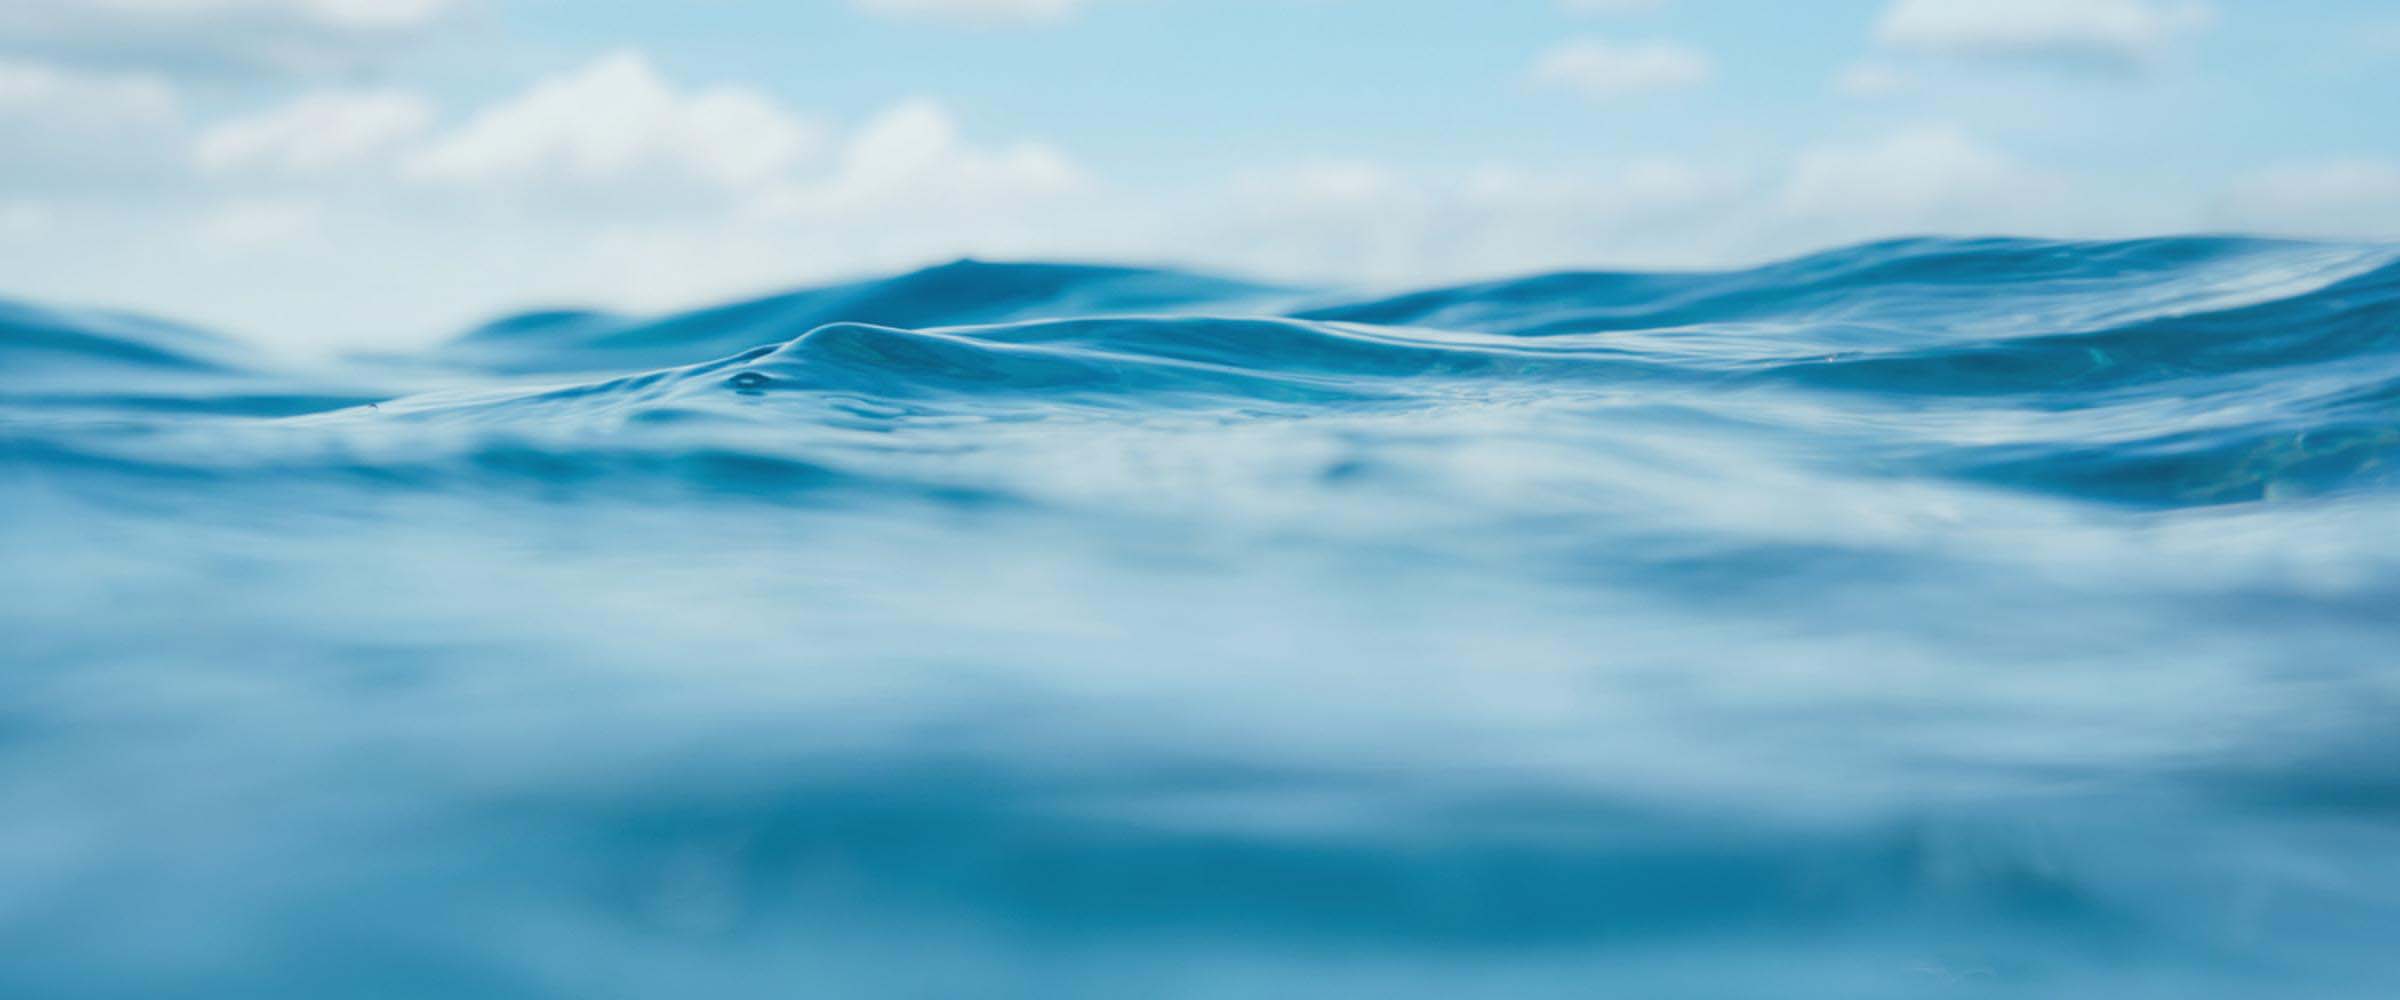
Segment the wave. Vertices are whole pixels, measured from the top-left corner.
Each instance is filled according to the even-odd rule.
[[[191,372],[224,371],[240,368],[242,353],[234,342],[200,329],[135,314],[101,310],[57,308],[0,300],[0,364],[14,376],[100,371],[115,369]]]
[[[1738,271],[1646,274],[1570,272],[1382,296],[1347,297],[1155,269],[968,261],[657,318],[572,310],[525,314],[484,326],[436,353],[444,364],[477,367],[434,394],[410,391],[438,375],[293,378],[270,372],[220,336],[127,314],[0,305],[0,346],[13,376],[0,390],[19,413],[76,411],[111,427],[145,414],[264,418],[324,414],[314,445],[375,422],[467,427],[484,440],[436,438],[462,469],[489,470],[495,458],[557,448],[562,466],[594,460],[619,470],[743,468],[671,458],[677,449],[829,469],[820,439],[859,428],[921,428],[956,419],[1058,422],[1217,414],[1213,419],[1341,419],[1530,407],[1561,411],[1560,424],[1606,439],[1587,410],[1638,403],[1702,446],[1769,435],[1813,437],[1818,466],[1895,479],[1922,477],[2107,503],[2172,508],[2389,489],[2400,450],[2400,253],[2391,248],[2224,238],[2176,238],[2107,243],[1920,239],[1869,244]],[[99,450],[132,461],[175,434],[96,432]],[[67,455],[96,447],[51,435],[40,445]],[[766,447],[731,427],[781,429]],[[522,387],[546,372],[566,381]]]
[[[374,371],[309,368],[266,359],[234,340],[200,328],[136,314],[102,310],[57,308],[0,301],[0,423],[33,422],[65,428],[133,427],[152,420],[175,421],[195,417],[272,418],[332,411],[386,399],[418,379]]]
[[[1059,421],[1202,412],[1301,419],[1533,406],[1565,411],[1634,401],[1683,423],[1695,448],[1721,438],[1814,434],[1821,463],[1879,477],[1933,477],[2114,504],[2192,506],[2390,488],[2400,426],[2389,404],[2400,378],[2400,266],[2392,249],[2197,237],[2099,244],[1916,240],[1868,245],[1743,271],[1699,274],[1558,274],[1337,304],[1322,293],[1283,298],[1286,314],[1120,313],[1143,306],[1199,309],[1270,289],[1167,272],[1056,265],[953,264],[912,274],[641,322],[574,311],[528,316],[468,339],[552,359],[561,370],[767,339],[715,360],[533,390],[411,398],[378,408],[376,416],[532,433],[708,422],[800,429],[919,426],[958,419]],[[1062,310],[1075,303],[1100,314],[985,323],[991,317]],[[1559,422],[1607,436],[1581,412]]]
[[[1154,269],[973,262],[659,317],[570,309],[509,316],[425,355],[289,370],[177,325],[84,310],[0,309],[0,779],[1,995],[525,995],[689,992],[1074,996],[1142,987],[1166,995],[1526,996],[1615,986],[1635,996],[2387,995],[2400,889],[2390,870],[2400,592],[2400,248],[2207,237],[2119,242],[1907,239],[1716,273],[1561,273],[1408,291],[1289,288]]]
[[[1353,298],[1147,268],[968,262],[656,318],[571,310],[524,314],[482,327],[436,353],[456,374],[436,393],[409,391],[444,370],[360,381],[262,379],[228,343],[180,326],[116,315],[8,307],[1,346],[20,372],[72,373],[89,383],[62,395],[31,374],[0,387],[18,406],[140,415],[313,416],[277,463],[357,450],[337,443],[393,426],[464,428],[424,440],[408,466],[432,481],[479,481],[493,468],[541,469],[523,457],[550,449],[560,469],[600,463],[583,481],[666,473],[709,486],[871,481],[902,490],[925,479],[843,451],[842,436],[863,429],[941,437],[955,421],[1121,422],[1129,419],[1353,421],[1532,411],[1597,443],[1637,433],[1604,422],[1639,412],[1645,436],[1673,426],[1695,452],[1777,438],[1802,446],[1779,459],[1848,475],[2002,488],[2114,505],[2185,507],[2390,489],[2400,450],[2400,250],[2218,237],[2102,243],[1923,239],[1870,244],[1739,271],[1638,274],[1571,272],[1383,296]],[[189,467],[218,461],[151,449],[174,434],[130,434],[43,446]],[[751,476],[756,468],[824,470],[828,474]],[[978,483],[956,482],[948,495],[984,495]],[[166,377],[197,375],[219,380],[199,388]]]
[[[1237,307],[1279,294],[1279,289],[1228,279],[1153,269],[1053,263],[995,263],[966,259],[893,277],[807,289],[660,318],[632,318],[591,311],[555,310],[504,318],[470,332],[449,345],[442,355],[454,361],[504,372],[572,372],[688,364],[793,337],[832,322],[849,322],[898,327],[952,326],[1046,316],[1096,315],[1190,310],[1208,306]]]
[[[1998,239],[1912,239],[1860,245],[1742,271],[1680,273],[1566,272],[1321,305],[1300,316],[1530,335],[1672,329],[1718,324],[1811,324],[1832,327],[1814,334],[1862,335],[1877,341],[2039,333],[2290,297],[2393,261],[2390,248],[2326,245],[2241,238],[2178,237],[2107,243]]]

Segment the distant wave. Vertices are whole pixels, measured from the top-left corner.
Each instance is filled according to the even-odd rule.
[[[471,423],[473,448],[599,426],[727,421],[846,426],[866,420],[1065,418],[1082,411],[1185,413],[1214,409],[1295,416],[1514,402],[1561,405],[1631,393],[1687,412],[1700,436],[1749,425],[1770,433],[1793,407],[1842,412],[1842,461],[1882,476],[1935,475],[2111,502],[2176,506],[2392,486],[2400,450],[2400,264],[2393,248],[2184,237],[2114,243],[1918,239],[1866,245],[1742,271],[1650,274],[1571,272],[1358,299],[1143,268],[970,262],[651,319],[574,311],[525,314],[484,325],[433,356],[458,371],[451,388],[328,419]],[[365,403],[362,387],[261,381],[230,342],[154,320],[8,306],[1,343],[26,390],[64,372],[156,408],[273,416]],[[131,393],[159,373],[246,374],[237,387]],[[510,378],[640,370],[565,386],[511,390]],[[648,453],[687,442],[618,437],[563,446]],[[743,454],[755,441],[731,436],[708,449]],[[780,444],[759,459],[800,460]]]
[[[197,329],[137,315],[96,310],[71,310],[0,301],[0,361],[12,375],[21,377],[82,368],[119,367],[138,370],[209,371],[238,366],[241,352],[233,342]]]
[[[1236,281],[1168,271],[1086,265],[1031,263],[992,263],[964,260],[893,277],[805,290],[661,318],[631,318],[586,311],[553,311],[506,317],[470,332],[448,346],[444,356],[500,371],[585,371],[659,366],[698,361],[769,342],[787,340],[827,323],[850,322],[902,327],[951,326],[1038,317],[1190,310],[1211,305],[1237,307],[1273,294],[1274,289]]]
[[[1880,475],[1932,474],[2148,506],[2203,504],[2391,485],[2400,432],[2387,404],[2400,389],[2400,269],[2392,249],[2190,237],[2107,244],[1916,240],[1868,245],[1740,272],[1673,274],[1566,273],[1354,300],[1151,270],[962,262],[901,276],[644,321],[580,313],[531,314],[471,332],[443,357],[503,373],[595,371],[672,359],[690,364],[514,396],[404,400],[381,412],[423,419],[463,413],[485,426],[537,428],[563,421],[846,420],[879,406],[892,418],[1227,408],[1288,415],[1647,393],[1715,427],[1771,424],[1793,405],[1846,410],[1845,449]],[[846,412],[814,417],[794,410],[846,400]],[[1237,311],[1275,305],[1282,315]]]

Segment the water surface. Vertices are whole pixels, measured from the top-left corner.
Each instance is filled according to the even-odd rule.
[[[2400,249],[2228,239],[2127,241],[1902,240],[1728,273],[1566,273],[1381,296],[1275,287],[1147,269],[971,262],[668,317],[557,311],[499,320],[422,357],[297,370],[200,331],[137,317],[11,304],[0,312],[0,995],[99,997],[669,996],[1382,997],[2391,997],[2400,981],[2400,369]]]

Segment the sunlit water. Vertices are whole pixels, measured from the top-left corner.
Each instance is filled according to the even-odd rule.
[[[0,995],[12,997],[2394,997],[2400,984],[2400,250],[2192,238],[2107,245],[1935,240],[1877,244],[1733,274],[1563,274],[1375,298],[1120,269],[971,263],[668,318],[546,313],[493,324],[428,355],[295,373],[202,334],[118,315],[0,308]]]

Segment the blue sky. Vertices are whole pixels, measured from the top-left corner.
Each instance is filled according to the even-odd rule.
[[[1895,233],[1999,233],[2098,237],[2227,230],[2351,239],[2400,238],[2400,6],[2364,0],[830,0],[12,0],[0,13],[0,295],[163,311],[299,350],[422,343],[509,308],[567,303],[654,310],[961,256],[1102,258],[1180,264],[1291,280],[1387,285],[1569,267],[1720,267]]]

